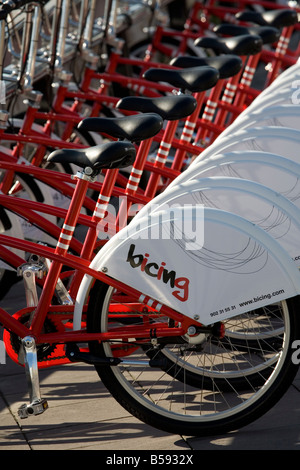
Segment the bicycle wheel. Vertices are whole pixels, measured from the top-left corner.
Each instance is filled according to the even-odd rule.
[[[126,365],[125,362],[115,366],[95,367],[104,384],[117,401],[128,411],[142,421],[166,432],[199,436],[223,433],[242,427],[260,417],[280,399],[290,385],[299,367],[291,361],[292,343],[298,337],[299,321],[296,313],[300,298],[280,302],[283,331],[281,337],[281,347],[266,354],[265,360],[269,364],[264,370],[265,375],[262,385],[252,383],[251,374],[246,378],[248,386],[243,392],[236,390],[233,383],[226,391],[220,389],[215,378],[211,376],[211,388],[205,385],[205,376],[200,374],[198,382],[191,386],[186,379],[187,365],[184,360],[181,347],[174,349],[171,363],[173,368],[176,354],[180,380],[168,370],[168,361],[163,368],[156,369],[144,364],[148,354],[144,351],[147,340],[140,343],[131,338],[129,342],[109,341],[89,344],[92,353],[105,357],[111,357],[116,354],[121,355],[120,351],[130,347],[130,359],[135,360],[135,364]],[[123,316],[116,315],[118,302],[123,298],[120,294],[114,299],[114,289],[101,283],[96,282],[91,292],[88,311],[88,330],[95,332],[107,332],[117,326],[124,326]],[[219,351],[215,348],[210,351],[203,349],[202,354],[208,359],[212,357],[215,363],[228,363],[228,368],[235,365],[239,351],[228,346]],[[141,323],[146,313],[136,312],[135,318]],[[133,324],[134,316],[133,312],[127,318],[127,322]],[[152,311],[147,321],[156,322]],[[166,338],[166,346],[172,341]],[[150,349],[151,341],[148,337],[148,346]],[[158,321],[162,320],[157,313]]]

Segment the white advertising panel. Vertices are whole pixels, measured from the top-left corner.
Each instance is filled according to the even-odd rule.
[[[140,219],[140,226],[131,224],[113,237],[102,249],[91,264],[93,268],[100,270],[105,267],[108,275],[131,286],[157,301],[163,303],[192,318],[197,314],[203,324],[209,324],[295,295],[300,290],[300,274],[290,257],[270,235],[246,220],[236,215],[210,208],[203,208],[203,242],[198,249],[187,249],[186,240],[176,236],[168,237],[170,227],[179,227],[183,217],[183,209],[158,212],[148,218]],[[83,301],[84,288],[79,292],[78,305]],[[195,224],[193,217],[187,217],[186,223]],[[161,233],[160,239],[152,238],[151,234]]]
[[[245,218],[266,231],[281,244],[298,266],[300,266],[300,211],[294,204],[273,190],[255,182],[243,179],[223,177],[212,177],[195,180],[190,180],[178,186],[174,186],[164,197],[164,202],[158,205],[152,203],[148,207],[150,215],[161,210],[171,210],[175,207],[179,206],[183,208],[188,207],[196,209],[202,205],[231,212]],[[140,216],[132,223],[139,225]],[[197,227],[195,225],[195,234]]]
[[[253,127],[263,126],[284,127],[300,130],[300,107],[299,103],[290,105],[284,104],[262,108],[258,106],[251,112],[242,113],[231,125],[222,132],[222,138],[239,130],[246,129]],[[300,80],[299,82],[299,89],[300,87]],[[297,98],[298,101],[300,97]]]
[[[298,150],[300,143],[300,131],[290,128],[269,126],[271,127],[266,127],[252,128],[238,131],[232,135],[224,136],[224,138],[219,137],[216,141],[201,153],[187,169],[172,182],[170,184],[167,189],[171,188],[173,185],[178,184],[190,178],[197,165],[202,163],[203,161],[216,155],[222,154],[234,151],[246,152],[247,151],[257,151],[271,153],[290,159],[293,161],[300,163],[300,159]]]

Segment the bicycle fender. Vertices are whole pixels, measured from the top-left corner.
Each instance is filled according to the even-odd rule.
[[[300,138],[300,130],[285,127],[267,126],[256,128],[234,129],[232,134],[228,131],[219,135],[215,141],[199,154],[186,170],[174,179],[168,186],[167,190],[175,185],[180,184],[187,180],[192,178],[198,167],[218,155],[234,152],[246,153],[252,151],[259,151],[262,153],[272,153],[299,163],[298,149]]]
[[[259,106],[251,112],[242,114],[235,119],[234,123],[222,132],[222,138],[239,130],[243,130],[261,126],[261,127],[270,126],[290,128],[300,130],[300,118],[299,107],[294,104],[281,104],[279,105],[267,107],[263,109]]]
[[[172,198],[178,193],[186,193],[191,180],[198,181],[198,185],[202,185],[203,178],[212,177],[232,177],[250,180],[261,184],[275,191],[291,201],[300,209],[299,191],[300,171],[300,163],[275,154],[265,152],[255,151],[242,152],[235,151],[226,153],[214,155],[208,159],[204,160],[191,171],[189,173],[189,178],[181,179],[176,185],[176,179],[173,184],[168,186],[161,194],[157,196],[143,207],[139,208],[139,212],[135,216],[135,220],[148,214],[167,201]]]
[[[300,209],[290,201],[274,190],[256,182],[245,179],[218,176],[216,177],[205,177],[198,180],[190,180],[185,184],[178,187],[174,187],[166,196],[164,203],[160,205],[154,205],[154,209],[150,212],[151,216],[156,211],[179,206],[196,208],[200,203],[208,207],[213,207],[231,212],[240,216],[256,224],[262,228],[278,241],[294,261],[299,268],[300,266],[300,247],[299,243],[300,235]]]
[[[230,151],[259,150],[277,154],[284,157],[289,158],[295,161],[299,161],[299,153],[300,131],[298,130],[284,127],[268,126],[263,127],[255,127],[248,129],[244,129],[238,130],[232,134],[223,136],[221,135],[206,149],[193,161],[193,168],[204,159],[208,158],[213,155],[219,153],[226,153]]]
[[[138,290],[143,294],[141,299],[148,296],[161,304],[165,304],[179,312],[206,325],[238,315],[296,295],[300,293],[300,273],[288,254],[270,234],[240,216],[225,211],[203,207],[203,241],[197,240],[197,248],[191,247],[183,237],[166,237],[169,228],[173,225],[177,230],[185,215],[185,224],[195,224],[196,222],[191,213],[183,213],[184,209],[158,212],[140,221],[140,228],[130,224],[114,236],[97,255],[91,264],[93,269],[106,271],[109,276]],[[79,289],[75,307],[76,327],[78,327],[81,313],[91,280],[86,276]],[[155,235],[162,230],[160,239],[150,235]]]

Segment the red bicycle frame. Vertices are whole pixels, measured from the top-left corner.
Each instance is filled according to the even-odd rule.
[[[28,335],[33,336],[37,344],[50,343],[85,342],[95,340],[99,341],[110,339],[135,337],[140,338],[150,334],[151,327],[137,326],[119,328],[106,334],[88,333],[84,330],[74,331],[61,331],[43,334],[43,326],[48,313],[58,313],[62,311],[62,307],[51,305],[55,287],[61,273],[61,269],[64,265],[100,280],[123,292],[136,302],[147,304],[149,298],[136,290],[118,281],[111,279],[104,273],[93,270],[89,267],[90,261],[81,257],[73,255],[68,252],[76,225],[79,219],[80,212],[89,182],[86,178],[77,175],[75,191],[62,228],[60,234],[56,248],[52,248],[12,237],[0,235],[0,245],[12,247],[52,260],[50,267],[43,286],[43,290],[37,305],[33,309],[34,313],[30,327],[26,326],[0,307],[0,321],[5,328],[23,338]],[[180,327],[168,328],[163,323],[161,330],[158,325],[157,336],[184,335],[191,320],[166,306],[161,306],[160,313],[167,316],[180,323]],[[70,317],[74,306],[63,306],[63,311]],[[152,308],[157,307],[158,302],[154,301]],[[20,312],[27,312],[28,308]]]

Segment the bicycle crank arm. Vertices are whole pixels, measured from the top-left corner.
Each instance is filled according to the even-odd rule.
[[[37,359],[37,355],[36,346],[34,338],[28,336],[22,339],[22,343],[24,354],[25,369],[28,385],[30,397],[30,405],[24,404],[18,409],[18,414],[21,419],[27,418],[27,417],[41,414],[48,408],[48,404],[46,400],[41,398],[40,393],[38,370]]]

